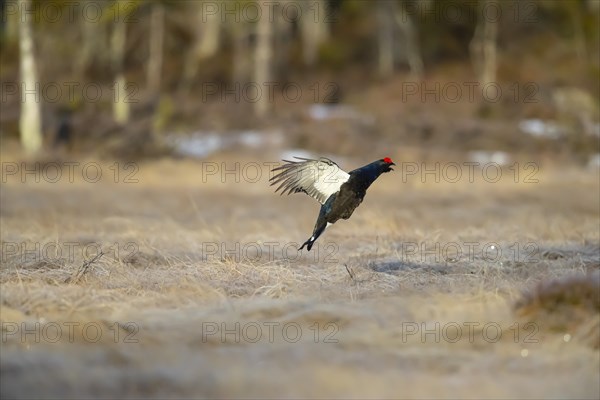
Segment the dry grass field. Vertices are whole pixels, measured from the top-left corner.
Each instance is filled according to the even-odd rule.
[[[598,170],[542,166],[531,181],[525,181],[526,171],[520,163],[518,177],[508,168],[497,183],[476,168],[471,183],[465,166],[459,182],[408,174],[402,153],[390,154],[399,167],[377,180],[352,218],[328,229],[309,254],[295,249],[310,236],[319,205],[303,194],[279,198],[268,184],[268,161],[278,161],[278,154],[265,154],[260,158],[242,154],[228,154],[207,161],[163,160],[131,164],[78,159],[74,165],[41,163],[36,170],[5,153],[2,160],[1,221],[2,257],[0,269],[2,340],[0,371],[2,398],[111,398],[115,397],[248,398],[592,398],[600,397],[599,357],[600,307],[600,191]],[[336,159],[348,170],[372,159]]]

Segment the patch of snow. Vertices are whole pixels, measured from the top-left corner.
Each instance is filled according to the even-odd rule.
[[[348,105],[330,104],[313,104],[309,106],[308,111],[309,116],[313,119],[319,121],[338,119],[360,120],[366,123],[370,124],[374,123],[374,117],[358,111],[353,107]]]
[[[481,165],[485,164],[494,163],[502,166],[510,163],[511,159],[510,155],[508,153],[501,151],[473,151],[468,153],[469,161],[475,162]]]
[[[239,132],[227,132],[197,131],[187,135],[173,134],[167,136],[167,141],[173,146],[176,153],[182,155],[197,158],[204,158],[216,152],[227,149],[237,145],[248,148],[258,149],[280,145],[283,141],[283,136],[280,131],[266,132],[252,130]]]
[[[256,131],[252,130],[243,132],[239,135],[239,143],[245,146],[254,148],[258,148],[264,145],[266,141],[265,135]]]
[[[188,136],[169,136],[170,141],[174,147],[176,153],[187,156],[199,158],[204,158],[217,151],[224,149],[226,146],[226,142],[222,136],[216,133],[195,132]]]
[[[518,126],[521,132],[528,134],[535,137],[545,137],[551,139],[556,139],[560,138],[563,134],[563,129],[556,122],[552,121],[546,121],[539,119],[527,119],[519,122]]]
[[[234,141],[235,142],[243,146],[254,148],[262,148],[266,146],[278,146],[284,143],[284,136],[282,132],[278,130],[266,132],[259,131],[253,130],[248,131],[244,131],[240,133],[235,136]]]
[[[592,155],[588,161],[587,167],[590,169],[594,170],[595,169],[600,169],[600,153],[595,153],[597,154]]]

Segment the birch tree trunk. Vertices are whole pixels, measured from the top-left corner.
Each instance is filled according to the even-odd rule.
[[[273,17],[271,22],[272,26],[272,51],[275,56],[272,61],[270,78],[273,79],[285,81],[288,79],[290,72],[293,68],[290,63],[290,49],[293,42],[293,34],[292,29],[291,16],[286,18],[283,14],[284,7],[288,4],[291,4],[290,0],[286,0],[279,6],[273,7],[272,13]],[[266,4],[272,6],[268,0]]]
[[[233,33],[234,46],[233,63],[232,82],[244,85],[248,80],[251,75],[252,66],[249,41],[250,33],[250,25],[244,21],[233,24],[231,28]]]
[[[272,27],[273,23],[269,21],[269,12],[268,5],[263,1],[259,0],[258,4],[262,12],[261,17],[258,22],[256,37],[254,79],[256,84],[263,93],[255,103],[255,112],[258,117],[264,117],[268,112],[270,107],[266,84],[269,80],[271,76],[272,54]]]
[[[147,74],[147,81],[148,89],[153,95],[160,92],[161,81],[163,60],[164,24],[165,18],[165,12],[163,4],[160,2],[153,2],[152,7],[149,41],[150,47]]]
[[[578,58],[581,64],[584,68],[587,64],[587,59],[586,42],[585,33],[583,27],[583,12],[581,8],[585,4],[577,2],[568,3],[570,10],[569,14],[571,18],[573,28],[574,38],[574,45],[576,52]]]
[[[12,2],[8,3],[5,3],[1,6],[4,7],[2,16],[4,25],[4,34],[8,43],[16,42],[18,40],[19,32],[19,21],[20,13],[17,11],[21,4],[17,2]]]
[[[124,72],[124,56],[126,40],[126,24],[121,17],[114,23],[111,41],[111,58],[114,75],[116,79],[114,86],[113,109],[113,117],[116,122],[123,124],[127,122],[129,118],[129,103],[127,102],[126,83]]]
[[[405,39],[406,50],[406,54],[412,78],[419,81],[423,79],[424,68],[419,46],[417,30],[410,15],[407,13],[405,8],[401,5],[395,12],[394,15],[397,25],[401,31]]]
[[[86,71],[94,62],[103,62],[98,55],[104,55],[109,51],[108,42],[107,28],[109,24],[103,21],[92,21],[88,18],[82,17],[79,21],[81,33],[81,49],[74,63],[74,75],[80,79],[84,80]],[[87,0],[83,3],[83,7],[88,6],[91,0]]]
[[[499,10],[499,3],[492,2],[492,0],[480,0],[477,25],[474,34],[474,36],[470,44],[470,49],[473,65],[481,86],[495,81],[496,77],[497,61],[497,42],[498,20],[500,16],[494,12]]]
[[[33,44],[31,22],[32,15],[20,14],[19,33],[20,61],[21,93],[22,99],[19,126],[21,143],[27,154],[34,154],[40,150],[42,146],[42,141],[40,99],[40,95],[38,88],[39,83],[37,77],[36,65]],[[19,7],[20,12],[24,10],[30,10],[32,7],[30,0],[20,0]]]
[[[82,36],[82,44],[81,51],[75,62],[75,75],[81,79],[85,76],[85,72],[91,63],[93,58],[94,50],[96,47],[94,44],[98,36],[94,29],[97,25],[90,22],[84,17],[81,22]]]
[[[394,28],[392,19],[391,8],[392,4],[388,1],[376,1],[376,13],[378,25],[378,70],[381,77],[386,77],[392,74],[394,69]]]
[[[316,64],[318,56],[319,45],[328,38],[328,28],[326,18],[328,14],[326,9],[327,3],[322,0],[316,1],[310,1],[302,2],[302,13],[300,21],[300,25],[302,40],[303,61],[305,65],[313,67]]]
[[[196,19],[195,24],[196,30],[194,43],[191,49],[186,56],[184,63],[183,76],[179,86],[179,90],[187,91],[191,86],[198,72],[200,62],[205,59],[214,56],[219,49],[220,40],[221,18],[222,14],[218,10],[225,6],[221,2],[212,2],[205,4],[199,1],[194,1],[192,4],[195,8]]]

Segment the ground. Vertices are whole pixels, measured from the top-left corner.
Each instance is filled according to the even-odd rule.
[[[392,153],[397,169],[376,181],[351,219],[331,226],[309,252],[295,250],[310,236],[319,205],[303,193],[281,198],[267,183],[270,162],[279,160],[277,154],[224,154],[202,161],[164,159],[130,164],[120,161],[77,160],[77,164],[22,164],[22,159],[3,154],[1,202],[2,266],[0,273],[2,337],[2,398],[62,397],[349,398],[596,398],[600,397],[598,286],[600,262],[600,193],[598,171],[578,167],[510,165],[502,169],[502,177],[496,181],[496,169],[471,168],[457,160],[462,177],[455,181],[450,171],[421,175],[431,165],[402,163],[403,152]],[[337,161],[348,170],[373,159],[345,158]],[[553,301],[543,296],[546,287],[558,288]]]

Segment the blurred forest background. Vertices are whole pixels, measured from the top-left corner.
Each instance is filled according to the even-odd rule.
[[[61,149],[68,154],[91,154],[134,159],[179,153],[201,157],[215,152],[242,147],[258,152],[268,148],[297,148],[327,154],[353,155],[403,147],[445,151],[478,152],[501,162],[506,154],[535,154],[582,165],[599,164],[600,0],[545,1],[445,0],[361,1],[357,0],[183,1],[3,0],[0,31],[2,96],[0,126],[3,144],[31,156]]]
[[[600,0],[385,0],[288,0],[190,1],[0,0],[0,161],[0,321],[2,342],[0,398],[544,398],[600,398],[600,149],[599,101],[600,75]],[[371,186],[363,204],[351,218],[330,228],[310,253],[296,250],[311,231],[320,206],[303,195],[280,198],[268,185],[269,173],[281,158],[323,155],[348,170],[389,155],[398,168]],[[299,327],[298,341],[286,336],[289,324]],[[328,326],[335,328],[335,342],[327,342]],[[207,323],[221,328],[208,334]]]

